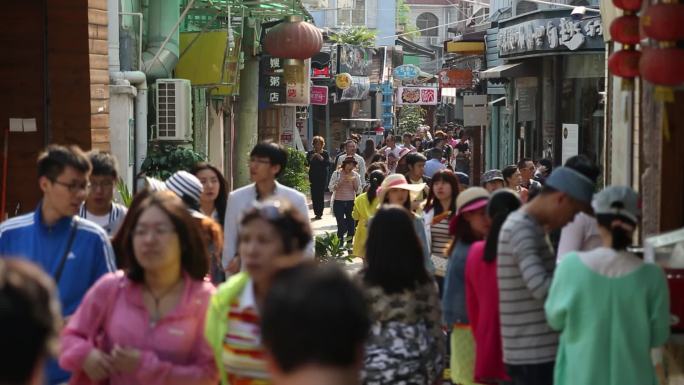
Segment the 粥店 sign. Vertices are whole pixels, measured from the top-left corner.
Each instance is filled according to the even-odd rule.
[[[603,29],[600,17],[592,17],[577,21],[569,17],[554,18],[530,20],[510,26],[503,26],[499,28],[497,45],[499,50],[499,55],[503,57],[535,53],[559,51],[600,50],[604,50]]]
[[[399,87],[397,91],[397,104],[402,105],[436,105],[438,102],[438,89],[430,87]]]
[[[264,101],[268,104],[301,105],[308,105],[310,94],[309,86],[310,70],[310,60],[303,61],[303,64],[292,66],[284,66],[284,59],[272,57],[264,55],[260,64],[261,70],[260,83],[261,87],[264,91]]]

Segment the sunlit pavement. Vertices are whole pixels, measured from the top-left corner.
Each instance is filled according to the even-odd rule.
[[[322,235],[328,232],[337,232],[337,223],[329,207],[325,207],[323,217],[319,220],[314,220],[314,216],[313,210],[309,209],[309,217],[311,220],[312,229],[314,233],[314,236]],[[363,261],[357,257],[351,262],[346,264],[344,268],[351,274],[353,274],[359,270],[363,265]]]

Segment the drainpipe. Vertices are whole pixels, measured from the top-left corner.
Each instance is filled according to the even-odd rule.
[[[119,0],[107,0],[108,10],[108,32],[109,64],[110,82],[114,85],[133,85],[138,89],[135,98],[135,159],[134,176],[139,173],[147,151],[147,115],[148,111],[147,94],[147,79],[145,73],[138,71],[126,71],[122,72],[120,69],[119,48]]]
[[[170,78],[179,58],[179,26],[183,18],[194,2],[194,0],[190,1],[182,16],[180,14],[180,0],[150,0],[148,12],[148,41],[146,49],[143,53],[143,69],[150,81],[162,78]]]

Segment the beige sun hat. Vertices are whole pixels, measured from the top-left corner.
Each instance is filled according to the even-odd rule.
[[[382,203],[384,199],[387,192],[392,189],[403,189],[409,191],[411,195],[412,201],[418,193],[422,192],[426,185],[425,183],[413,184],[408,183],[404,175],[400,174],[391,174],[385,178],[381,185],[377,191],[378,202]]]

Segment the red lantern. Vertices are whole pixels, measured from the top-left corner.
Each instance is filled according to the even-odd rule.
[[[283,22],[270,29],[265,38],[265,49],[271,56],[282,58],[288,58],[302,60],[310,58],[321,50],[323,42],[323,37],[320,31],[312,24],[305,22],[295,16],[288,16],[288,18]]]
[[[627,15],[616,18],[610,25],[610,33],[615,41],[623,44],[634,45],[640,42],[639,25],[639,18],[634,15]]]
[[[641,8],[642,0],[613,0],[613,4],[620,9],[627,11],[634,12],[638,12]]]
[[[640,71],[643,78],[652,83],[657,85],[670,86],[676,86],[684,83],[684,49],[672,48],[653,48],[645,50],[639,64]]]
[[[613,75],[630,79],[639,76],[639,59],[642,52],[630,50],[622,50],[612,53],[609,59],[608,64],[609,70]]]
[[[684,4],[680,3],[660,3],[649,6],[643,15],[642,20],[642,24],[645,35],[656,40],[663,41],[669,41],[684,40]]]

